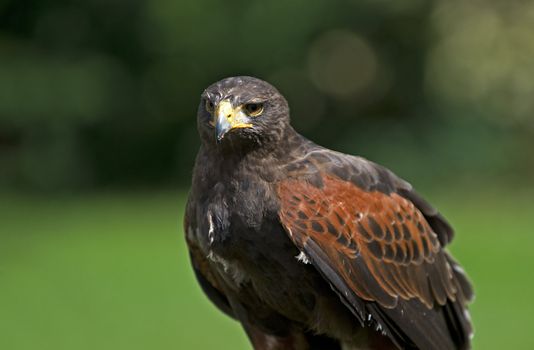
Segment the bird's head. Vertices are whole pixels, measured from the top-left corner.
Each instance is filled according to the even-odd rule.
[[[275,143],[284,137],[284,132],[289,126],[289,110],[287,102],[277,89],[265,81],[252,77],[243,76],[226,78],[209,86],[202,94],[198,112],[198,129],[203,142],[218,147],[232,146],[232,148],[243,147],[251,148],[264,146],[270,143]]]

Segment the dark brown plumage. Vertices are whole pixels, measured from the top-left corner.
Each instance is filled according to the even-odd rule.
[[[203,94],[198,113],[198,127],[201,141],[185,216],[186,237],[195,273],[205,293],[222,311],[241,322],[255,349],[463,349],[470,348],[471,327],[466,306],[474,294],[464,272],[444,248],[452,238],[453,230],[441,215],[414,191],[409,184],[386,169],[365,159],[332,151],[319,146],[299,135],[289,124],[289,108],[283,96],[268,83],[252,77],[236,77],[223,80],[207,88]]]

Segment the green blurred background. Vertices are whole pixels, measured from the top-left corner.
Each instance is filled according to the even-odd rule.
[[[475,349],[534,349],[532,325],[534,282],[527,277],[533,270],[534,177],[534,3],[528,1],[418,0],[269,1],[159,0],[0,0],[0,349],[249,349],[239,325],[219,313],[204,297],[194,281],[183,241],[181,223],[193,160],[199,144],[194,124],[199,95],[208,84],[230,75],[254,75],[274,83],[289,100],[295,128],[320,144],[348,153],[359,154],[385,165],[411,182],[448,217],[458,232],[451,249],[473,279],[478,296],[471,308],[476,330]]]

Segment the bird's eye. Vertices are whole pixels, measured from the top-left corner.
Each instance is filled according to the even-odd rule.
[[[212,113],[214,109],[214,105],[212,101],[208,100],[206,100],[205,105],[205,109],[210,113]]]
[[[246,104],[245,107],[246,113],[250,116],[258,116],[262,113],[264,108],[263,104],[259,103],[248,103],[250,104]]]

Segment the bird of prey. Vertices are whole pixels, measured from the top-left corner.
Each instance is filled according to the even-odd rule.
[[[452,228],[438,211],[412,189],[411,185],[383,167],[363,158],[333,151],[317,145],[296,132],[291,126],[287,101],[275,87],[260,79],[242,76],[227,78],[211,85],[202,93],[197,119],[201,143],[194,167],[192,185],[185,213],[185,232],[193,268],[202,290],[218,308],[241,323],[255,350],[354,349],[423,349],[428,350],[469,349],[472,332],[467,306],[473,295],[472,288],[463,270],[445,249],[453,236]]]

